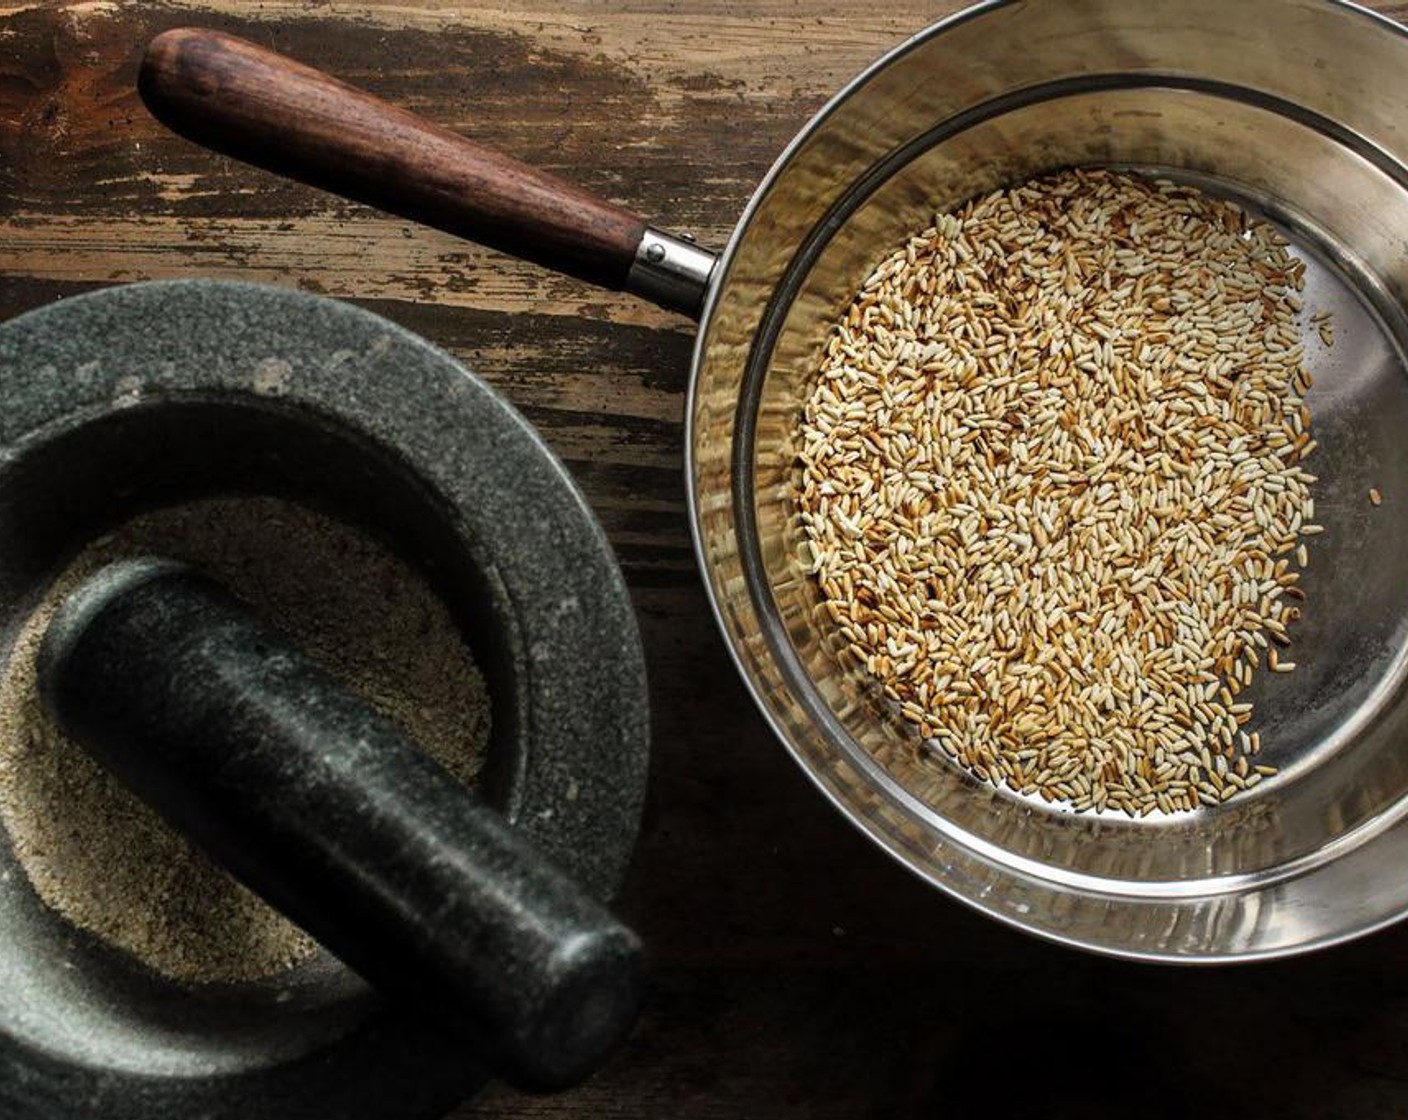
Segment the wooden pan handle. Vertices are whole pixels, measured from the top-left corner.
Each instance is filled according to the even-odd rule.
[[[647,227],[640,217],[315,70],[231,35],[194,28],[165,31],[150,44],[142,65],[138,88],[147,106],[169,128],[205,146],[275,172],[513,254],[608,288],[624,288]]]

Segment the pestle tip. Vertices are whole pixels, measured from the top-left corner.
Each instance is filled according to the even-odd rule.
[[[509,1058],[513,1083],[534,1091],[551,1091],[578,1083],[598,1067],[629,1033],[639,1013],[642,994],[642,952],[639,940],[631,931],[615,923],[576,935],[561,943],[544,967],[545,988],[551,993],[536,1017],[530,1037],[518,1039]]]

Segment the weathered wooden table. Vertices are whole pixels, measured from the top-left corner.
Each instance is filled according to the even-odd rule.
[[[191,22],[219,27],[291,54],[619,200],[665,225],[720,245],[769,162],[828,94],[881,51],[959,5],[942,0],[667,0],[462,3],[454,0],[190,0],[29,4],[0,0],[0,319],[105,284],[164,277],[228,277],[290,285],[354,301],[400,322],[460,356],[523,410],[567,462],[611,535],[633,589],[653,676],[654,758],[649,814],[622,908],[652,948],[655,984],[648,1014],[628,1048],[590,1084],[563,1096],[534,1100],[494,1087],[464,1111],[482,1116],[692,1118],[1020,1115],[1408,1117],[1408,931],[1401,930],[1306,960],[1251,968],[1179,972],[1103,961],[1038,943],[971,914],[891,864],[827,807],[770,736],[735,678],[694,573],[684,509],[681,422],[692,329],[682,320],[213,156],[164,132],[144,111],[132,87],[141,46],[161,28]],[[1379,4],[1380,9],[1408,20],[1408,4]]]

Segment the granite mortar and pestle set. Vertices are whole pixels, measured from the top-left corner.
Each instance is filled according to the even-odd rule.
[[[0,600],[11,639],[55,570],[126,517],[176,502],[225,493],[276,495],[335,515],[384,542],[425,576],[461,628],[488,683],[494,723],[486,774],[477,792],[463,786],[251,609],[201,572],[158,556],[127,559],[100,569],[68,597],[43,638],[39,690],[53,723],[217,862],[314,937],[326,951],[308,964],[255,983],[195,987],[168,979],[69,925],[38,901],[9,845],[0,845],[0,1115],[14,1119],[171,1116],[412,1120],[440,1115],[494,1074],[532,1092],[567,1087],[594,1072],[632,1028],[642,994],[641,944],[604,906],[626,869],[644,798],[648,728],[643,657],[628,595],[607,540],[560,463],[520,415],[455,360],[394,324],[335,301],[263,286],[188,280],[114,287],[32,312],[0,327],[0,532]]]

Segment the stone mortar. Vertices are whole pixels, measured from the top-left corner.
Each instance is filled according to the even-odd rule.
[[[44,586],[86,543],[143,509],[215,494],[273,494],[326,510],[378,536],[423,573],[461,623],[490,686],[494,729],[483,791],[534,842],[601,898],[618,886],[634,842],[644,795],[648,729],[644,666],[630,601],[606,539],[560,463],[515,411],[448,355],[384,319],[332,300],[256,285],[180,280],[107,289],[31,313],[0,327],[0,632],[7,647]],[[329,956],[257,984],[191,988],[158,976],[67,924],[41,904],[0,839],[0,1115],[22,1120],[96,1114],[112,1120],[167,1116],[416,1120],[440,1114],[484,1081],[484,1065],[414,1008],[390,1007]]]

